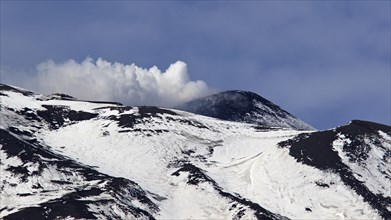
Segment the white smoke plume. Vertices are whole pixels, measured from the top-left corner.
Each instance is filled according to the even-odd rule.
[[[47,61],[37,65],[36,90],[46,94],[57,92],[68,94],[81,99],[93,100],[118,101],[128,105],[156,105],[169,107],[198,97],[206,95],[212,91],[204,81],[191,81],[187,69],[186,63],[179,61],[171,65],[164,73],[155,66],[149,69],[139,67],[134,64],[111,63],[100,58],[95,61],[91,58],[87,58],[79,63],[73,60],[70,60],[64,63],[56,63],[52,61]]]

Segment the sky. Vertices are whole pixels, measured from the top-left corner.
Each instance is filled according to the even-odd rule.
[[[130,105],[150,105],[171,106],[201,96],[224,90],[244,90],[254,92],[273,102],[304,121],[319,129],[329,129],[349,122],[354,119],[368,120],[391,125],[391,35],[390,1],[189,1],[1,1],[0,3],[1,9],[0,52],[1,82],[18,86],[44,93],[61,92],[82,98],[117,101]]]

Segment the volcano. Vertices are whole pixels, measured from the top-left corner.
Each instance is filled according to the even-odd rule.
[[[0,218],[5,219],[391,219],[391,126],[357,120],[330,130],[318,131],[269,101],[254,93],[239,91],[226,92],[195,100],[173,109],[150,106],[125,106],[119,103],[80,100],[63,94],[44,95],[0,83],[0,178]]]

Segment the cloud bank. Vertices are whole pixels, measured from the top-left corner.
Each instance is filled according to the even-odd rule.
[[[36,88],[34,89],[41,93],[48,94],[59,92],[71,95],[80,99],[95,100],[103,100],[118,101],[130,105],[147,105],[172,106],[201,96],[206,95],[212,91],[205,82],[199,80],[195,81],[190,80],[186,63],[179,61],[170,65],[168,69],[163,72],[154,66],[149,69],[139,67],[134,64],[113,63],[100,58],[95,61],[91,58],[87,58],[80,63],[74,60],[69,60],[63,63],[56,63],[53,61],[47,61],[40,64],[36,67],[37,73],[34,79],[29,79],[29,81],[35,81]]]

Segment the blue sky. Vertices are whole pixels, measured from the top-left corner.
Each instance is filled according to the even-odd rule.
[[[180,60],[188,65],[181,76],[190,77],[189,82],[200,80],[207,85],[209,91],[219,91],[235,89],[253,91],[268,99],[317,128],[326,129],[346,123],[353,119],[369,120],[390,125],[391,100],[390,41],[390,1],[247,1],[243,2],[205,1],[182,2],[178,1],[113,1],[1,1],[1,81],[37,90],[41,89],[37,81],[42,80],[42,69],[36,69],[37,65],[44,63],[45,71],[61,71],[70,67],[64,64],[71,59],[79,66],[89,57],[95,62],[99,57],[112,63],[133,64],[145,68],[156,66],[163,72],[172,64]],[[47,65],[47,60],[53,60],[54,65]]]

